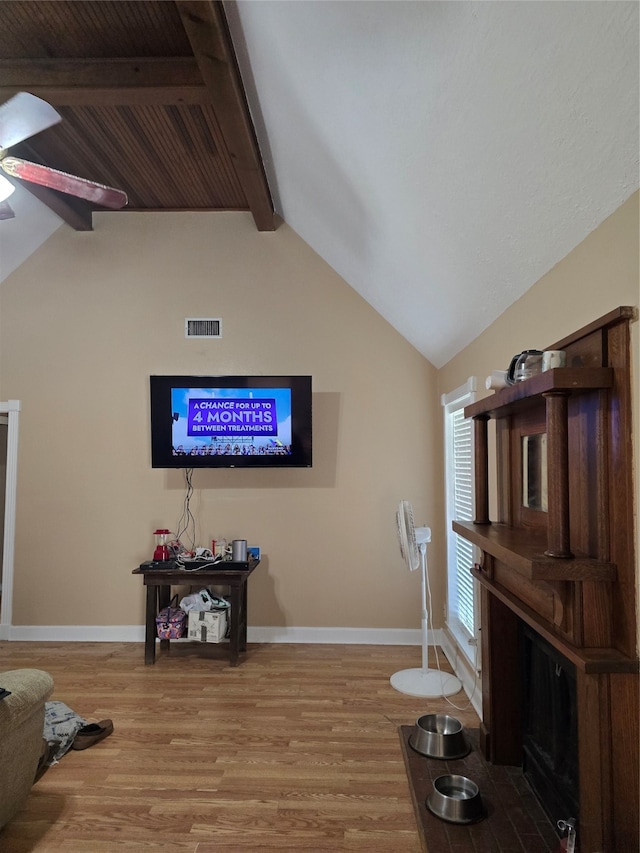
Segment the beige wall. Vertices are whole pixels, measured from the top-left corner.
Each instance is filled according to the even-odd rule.
[[[395,507],[402,497],[413,501],[418,523],[429,523],[435,532],[430,550],[434,622],[439,626],[444,600],[444,533],[441,411],[438,398],[476,374],[484,394],[484,378],[492,369],[506,367],[513,352],[554,342],[620,304],[638,305],[638,198],[637,193],[439,373],[383,320],[285,224],[274,234],[258,234],[248,214],[102,214],[95,217],[96,231],[86,234],[63,227],[0,286],[0,398],[22,400],[19,467],[14,620],[15,625],[131,625],[143,622],[143,591],[130,569],[151,556],[155,526],[176,527],[182,508],[184,485],[181,473],[152,470],[149,461],[148,375],[155,373],[311,373],[314,381],[314,466],[311,471],[195,471],[193,507],[203,545],[213,536],[242,537],[262,547],[265,559],[251,580],[250,623],[255,626],[419,628],[419,578],[404,571],[396,542]],[[189,315],[223,317],[222,341],[184,341],[182,320]],[[638,325],[633,326],[635,365],[638,361]]]
[[[495,369],[506,369],[513,354],[529,348],[544,348],[621,305],[638,306],[640,302],[639,245],[639,194],[635,193],[631,198],[507,310],[481,335],[438,372],[439,392],[446,393],[462,384],[471,374],[478,377],[479,397],[492,393],[485,389],[485,378]],[[638,406],[638,322],[632,324],[632,383],[635,396],[633,409],[635,418],[634,435],[636,500],[636,557],[638,553],[638,508],[640,504],[639,484],[640,480]]]
[[[479,376],[479,397],[488,394],[484,385],[485,378],[495,369],[507,369],[513,354],[529,348],[543,348],[621,305],[638,306],[640,299],[638,261],[638,210],[639,196],[636,192],[632,197],[508,309],[481,335],[439,371],[438,380],[440,392],[445,393],[460,385],[471,375]],[[632,327],[637,337],[637,324]]]
[[[206,545],[212,537],[242,537],[262,547],[264,559],[251,581],[250,624],[260,626],[420,627],[419,577],[404,570],[396,540],[395,511],[399,498],[411,499],[420,522],[443,528],[440,453],[441,419],[434,368],[354,292],[285,224],[274,234],[258,233],[248,213],[97,214],[94,233],[77,233],[64,226],[1,285],[0,396],[22,400],[18,477],[18,507],[14,608],[14,625],[132,625],[143,623],[143,584],[130,570],[152,555],[155,526],[177,527],[184,496],[183,474],[150,468],[148,379],[150,374],[310,373],[314,377],[314,468],[308,471],[195,471],[192,507],[197,521],[198,543]],[[224,337],[219,341],[185,341],[183,331],[184,317],[222,317]],[[430,553],[434,569],[442,564],[443,546],[436,540]],[[443,601],[443,583],[434,577],[434,598]]]

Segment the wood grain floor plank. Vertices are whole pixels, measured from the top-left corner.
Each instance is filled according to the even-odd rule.
[[[90,722],[111,718],[116,729],[110,737],[86,751],[67,753],[34,787],[24,807],[0,835],[1,853],[216,853],[363,851],[370,853],[418,853],[421,849],[397,728],[412,724],[424,713],[451,712],[466,725],[477,727],[479,721],[472,709],[453,710],[445,699],[423,700],[399,694],[389,686],[389,675],[401,668],[421,665],[419,648],[272,644],[251,645],[241,667],[231,668],[223,652],[195,644],[173,644],[170,653],[159,653],[155,667],[143,666],[143,644],[0,643],[2,669],[33,667],[50,671],[55,683],[54,696]],[[460,693],[455,703],[465,705],[466,697]]]

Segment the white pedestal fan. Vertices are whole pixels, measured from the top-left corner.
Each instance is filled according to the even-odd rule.
[[[442,697],[452,695],[461,690],[461,683],[455,676],[437,669],[428,669],[428,633],[430,617],[427,607],[428,576],[427,571],[427,545],[431,540],[431,530],[427,527],[415,528],[412,506],[408,501],[400,501],[397,512],[397,521],[400,550],[409,570],[414,571],[420,567],[422,576],[422,667],[398,671],[390,677],[391,687],[404,694],[420,697]]]

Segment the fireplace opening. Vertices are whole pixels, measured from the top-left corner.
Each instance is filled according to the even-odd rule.
[[[526,625],[522,624],[523,712],[523,773],[554,826],[558,820],[579,819],[578,747],[577,724],[576,677],[575,666],[541,637]]]

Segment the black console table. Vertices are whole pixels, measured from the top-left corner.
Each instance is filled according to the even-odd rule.
[[[213,566],[187,570],[175,566],[165,567],[160,564],[153,567],[144,564],[133,570],[132,574],[141,576],[146,587],[145,650],[145,665],[154,664],[157,636],[155,618],[160,609],[168,605],[171,599],[171,586],[193,586],[206,587],[210,585],[226,585],[229,589],[229,597],[231,606],[229,648],[230,666],[238,666],[240,653],[246,651],[247,624],[247,580],[260,561],[253,560],[249,562],[236,563],[227,561]],[[160,640],[161,648],[169,648],[170,640]]]

